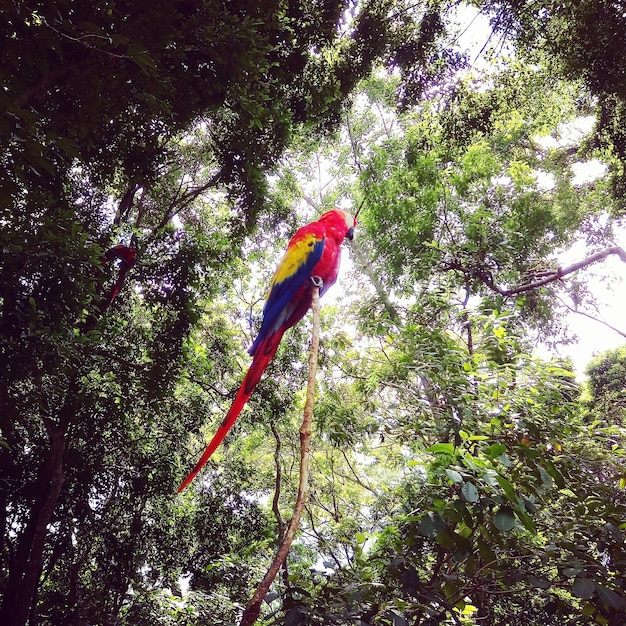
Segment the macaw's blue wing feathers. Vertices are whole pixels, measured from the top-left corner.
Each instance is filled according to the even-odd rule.
[[[249,350],[250,355],[254,355],[259,346],[267,337],[275,332],[291,314],[289,303],[293,301],[294,295],[308,280],[314,267],[319,261],[323,253],[325,233],[323,227],[315,223],[299,230],[290,242],[285,255],[277,270],[264,307],[262,324],[259,334]]]

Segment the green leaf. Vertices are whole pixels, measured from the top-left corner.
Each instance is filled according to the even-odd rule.
[[[476,487],[473,483],[468,481],[462,486],[461,491],[463,496],[467,502],[473,503],[478,501],[479,497],[478,489]]]
[[[453,443],[438,443],[428,447],[427,451],[437,454],[444,454],[452,456],[455,454],[455,449]]]
[[[507,454],[502,454],[496,457],[496,459],[503,465],[507,468],[512,466],[512,464]]]
[[[482,477],[485,483],[491,487],[495,487],[499,485],[498,478],[498,473],[494,470],[489,469],[485,471]]]
[[[450,469],[445,469],[446,473],[449,479],[454,483],[458,483],[463,482],[463,478],[462,476],[458,471]]]
[[[539,474],[542,482],[544,484],[549,488],[553,486],[554,482],[552,478],[544,468],[540,467],[538,467]]]
[[[534,534],[537,532],[534,522],[530,516],[524,511],[516,510],[516,514],[518,518],[521,522],[524,527],[530,532]]]
[[[566,484],[565,479],[561,473],[551,461],[546,461],[546,469],[548,473],[554,480],[560,489],[565,488]]]
[[[460,514],[463,521],[464,521],[468,528],[471,528],[473,525],[473,519],[471,514],[467,507],[463,501],[459,499],[454,503],[454,507]]]
[[[505,532],[511,530],[515,525],[515,517],[514,513],[511,508],[507,507],[502,507],[495,515],[493,519],[494,526],[499,530]]]
[[[484,563],[494,563],[497,559],[496,555],[492,548],[491,543],[491,536],[487,542],[481,538],[478,541],[478,547],[479,553],[481,558]]]
[[[468,556],[465,565],[465,575],[471,578],[474,574],[476,570],[476,555],[473,553]]]
[[[572,594],[579,598],[590,598],[593,594],[596,588],[595,583],[590,579],[581,576],[577,576],[574,581],[572,588]]]
[[[597,583],[595,586],[599,597],[601,601],[609,607],[618,609],[626,607],[626,599],[614,591],[603,586]]]
[[[420,523],[419,532],[424,536],[432,538],[444,532],[446,528],[446,524],[442,518],[437,514],[429,511],[422,519]]]
[[[111,42],[114,47],[123,46],[129,45],[128,44],[128,38],[123,35],[117,34],[111,34],[110,37]]]
[[[517,503],[517,495],[515,490],[512,484],[502,476],[498,474],[497,480],[506,495],[507,499],[513,503]]]
[[[546,579],[542,577],[539,577],[531,575],[528,580],[530,585],[537,588],[543,589],[547,589],[551,587],[551,583]]]
[[[530,512],[531,513],[535,513],[537,510],[537,506],[532,497],[528,498],[526,498],[523,500],[526,510]]]
[[[393,610],[391,612],[390,610],[391,618],[391,623],[392,621],[393,626],[408,626],[408,622],[405,617]]]
[[[562,569],[562,574],[568,578],[578,575],[582,570],[582,567],[566,567]]]
[[[87,21],[79,21],[78,26],[82,31],[86,31],[89,33],[93,33],[105,37],[106,33],[101,26],[93,22]]]
[[[496,443],[489,446],[484,450],[485,454],[490,458],[493,459],[505,453],[506,451],[506,446],[500,443]]]
[[[144,71],[156,68],[156,66],[152,58],[149,56],[145,47],[138,43],[135,42],[130,44],[125,54]]]

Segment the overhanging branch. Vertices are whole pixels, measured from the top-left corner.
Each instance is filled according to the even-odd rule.
[[[620,246],[615,246],[593,254],[586,258],[570,265],[564,268],[558,267],[553,271],[545,274],[540,279],[511,288],[503,288],[498,286],[489,276],[485,275],[480,276],[481,281],[494,292],[506,297],[523,293],[536,289],[551,283],[601,260],[605,259],[611,255],[617,255],[622,262],[626,263],[626,253]],[[450,269],[460,269],[462,268],[450,265]]]
[[[382,284],[372,269],[369,261],[359,247],[353,241],[349,243],[360,270],[366,274],[370,280],[391,321],[397,324],[401,322],[397,311],[390,299]]]

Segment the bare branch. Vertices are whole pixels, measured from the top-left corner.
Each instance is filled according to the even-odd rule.
[[[351,144],[352,152],[354,163],[359,173],[363,172],[360,160],[357,151],[356,143],[352,133],[352,129],[350,124],[350,120],[348,115],[346,115],[346,126]]]
[[[298,529],[300,520],[305,507],[308,491],[308,482],[311,453],[312,420],[315,394],[315,383],[319,345],[320,323],[319,286],[314,285],[312,296],[313,329],[311,349],[309,355],[309,367],[307,393],[302,424],[300,430],[301,450],[300,477],[297,497],[292,517],[289,523],[284,537],[271,564],[244,612],[240,626],[252,626],[259,616],[262,602],[267,594],[272,583],[287,557],[292,543]]]
[[[167,225],[171,219],[187,207],[196,199],[205,192],[216,185],[220,179],[217,174],[203,184],[188,188],[181,194],[183,183],[182,178],[180,184],[170,204],[164,213],[163,217],[157,226],[153,230],[153,234],[157,233]]]
[[[186,375],[189,381],[195,384],[201,388],[204,392],[208,393],[212,393],[223,398],[231,397],[231,393],[227,391],[218,389],[217,387],[203,380],[197,378],[188,373]]]
[[[380,494],[373,488],[362,481],[359,477],[349,460],[345,452],[342,448],[341,450],[343,457],[351,471],[354,477],[354,478],[344,475],[338,472],[334,472],[338,475],[343,478],[354,482],[372,493],[376,496]]]
[[[109,350],[102,349],[91,345],[85,352],[106,358],[108,360],[116,361],[118,363],[136,371],[146,371],[147,368],[146,364],[135,362],[124,358],[118,354]]]
[[[319,212],[321,206],[320,202],[319,202],[310,196],[306,194],[303,194],[303,198],[309,206],[315,210],[315,211]]]
[[[15,103],[17,107],[22,107],[27,105],[31,99],[39,99],[45,95],[49,86],[56,80],[69,70],[69,64],[64,64],[46,73],[36,85],[28,89],[19,97],[17,99]]]
[[[606,259],[609,256],[614,254],[618,256],[622,262],[626,263],[626,253],[620,246],[615,246],[593,254],[586,258],[564,268],[558,267],[553,271],[542,273],[541,278],[535,281],[510,288],[504,288],[497,286],[488,274],[484,272],[476,276],[488,287],[493,291],[501,295],[506,297],[530,291],[554,282],[568,275],[586,267],[598,261]],[[447,263],[447,268],[462,271],[469,274],[468,268],[464,267],[458,262]]]
[[[283,541],[285,524],[280,511],[279,504],[281,485],[281,480],[282,472],[280,460],[281,441],[280,436],[274,424],[271,424],[271,429],[276,441],[276,446],[274,456],[275,467],[276,471],[275,488],[272,504],[272,510],[277,520],[278,528],[278,539],[279,543]]]
[[[127,219],[129,213],[133,203],[135,195],[140,187],[137,183],[132,183],[124,194],[119,204],[113,224],[118,225],[123,220]]]
[[[611,330],[617,333],[622,337],[626,338],[626,332],[620,330],[599,317],[596,317],[588,313],[577,308],[572,307],[565,302],[561,299],[562,304],[564,305],[566,309],[572,313],[580,315],[589,319],[595,322],[602,324]]]

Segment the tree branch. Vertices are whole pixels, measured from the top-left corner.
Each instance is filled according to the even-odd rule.
[[[508,289],[498,287],[491,278],[485,275],[479,277],[484,284],[497,293],[506,297],[530,291],[551,283],[592,264],[596,262],[604,259],[613,254],[617,255],[622,262],[626,263],[626,253],[620,246],[615,246],[593,254],[584,259],[564,268],[559,267],[536,281]],[[463,268],[455,267],[451,269],[461,269]]]
[[[303,193],[303,198],[307,203],[310,206],[316,211],[319,211],[321,206],[320,203],[310,196],[305,193]]]
[[[396,309],[390,300],[382,284],[371,270],[369,262],[358,246],[351,240],[350,245],[360,268],[368,277],[372,283],[378,296],[391,320],[396,324],[400,324],[400,318]]]
[[[601,324],[625,338],[626,338],[626,332],[622,331],[619,329],[613,326],[604,320],[594,316],[588,313],[577,308],[572,307],[565,302],[561,299],[562,304],[566,309],[572,313],[580,315],[589,319],[593,321]]]
[[[155,235],[167,225],[173,217],[174,217],[190,205],[196,198],[210,189],[216,186],[220,179],[219,174],[215,174],[205,183],[187,188],[182,194],[183,179],[181,178],[180,184],[169,205],[165,211],[161,220],[157,226],[153,229],[152,234]]]
[[[282,473],[280,461],[281,440],[278,432],[274,424],[272,422],[271,429],[276,441],[276,446],[274,456],[275,467],[276,471],[275,488],[272,504],[272,510],[274,513],[277,520],[278,528],[278,539],[279,543],[283,541],[285,524],[280,511],[279,504],[281,485],[281,479]]]
[[[219,390],[216,386],[199,379],[186,372],[187,379],[201,388],[206,393],[212,392],[216,395],[225,398],[231,397],[231,393],[227,391]]]
[[[140,187],[137,183],[131,183],[122,198],[118,206],[115,217],[113,222],[115,225],[119,225],[121,221],[126,219],[132,207],[135,196]]]
[[[23,107],[29,104],[31,99],[39,99],[45,95],[49,86],[56,80],[69,70],[70,65],[63,63],[65,64],[59,66],[45,74],[36,85],[26,90],[22,95],[17,98],[15,103],[17,107]]]
[[[360,160],[357,151],[356,143],[352,133],[352,130],[350,122],[349,115],[346,115],[346,126],[348,133],[351,145],[352,150],[352,154],[355,165],[358,170],[361,175],[362,173],[362,168]]]
[[[285,561],[298,528],[302,513],[304,509],[308,492],[308,482],[311,452],[312,421],[315,393],[315,383],[319,345],[320,323],[319,288],[315,283],[313,288],[311,309],[313,313],[313,324],[312,343],[309,355],[309,366],[307,394],[300,434],[301,448],[300,477],[297,497],[292,518],[289,523],[284,537],[271,564],[244,612],[240,626],[253,626],[260,613],[261,605],[276,575]]]
[[[345,452],[342,448],[341,451],[343,457],[351,471],[354,477],[354,479],[336,472],[339,476],[345,479],[351,480],[365,489],[377,496],[379,495],[375,489],[361,481],[361,480],[350,462]]]

